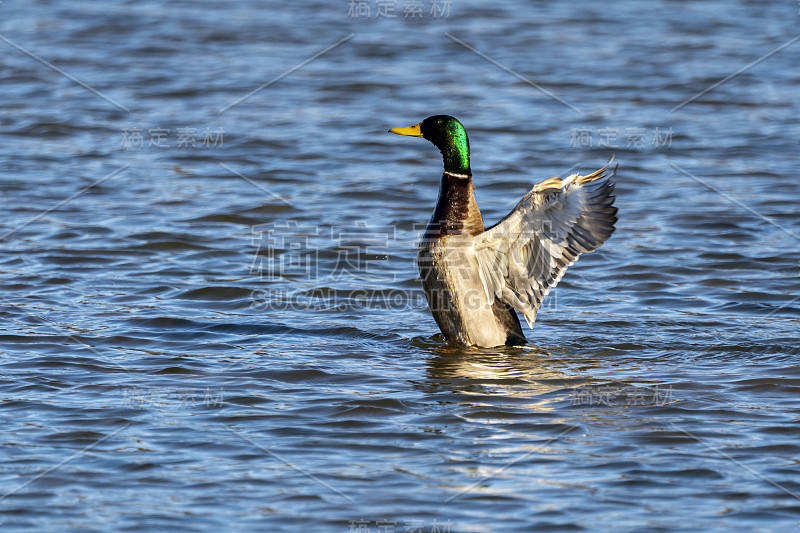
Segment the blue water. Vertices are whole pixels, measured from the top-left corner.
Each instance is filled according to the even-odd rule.
[[[800,251],[798,6],[789,2],[496,2],[405,2],[294,2],[5,2],[0,5],[0,170],[4,210],[0,220],[0,528],[4,531],[452,531],[797,531],[800,524],[800,334]],[[445,345],[425,304],[414,262],[416,241],[435,203],[442,161],[429,142],[386,134],[436,113],[458,116],[470,134],[478,202],[489,225],[505,215],[535,182],[552,176],[596,170],[614,154],[618,163],[618,230],[598,252],[581,258],[546,300],[525,349],[458,350]]]

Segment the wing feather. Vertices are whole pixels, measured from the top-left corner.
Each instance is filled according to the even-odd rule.
[[[615,229],[617,208],[613,206],[614,177],[616,169],[609,175],[607,166],[585,176],[572,175],[564,179],[551,178],[536,185],[501,222],[473,238],[472,251],[477,263],[481,283],[488,299],[497,298],[507,303],[524,315],[528,323],[532,327],[542,300],[563,276],[567,268],[575,262],[581,254],[593,252],[608,239]]]

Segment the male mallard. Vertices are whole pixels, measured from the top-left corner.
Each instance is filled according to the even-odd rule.
[[[462,124],[452,116],[435,115],[413,126],[390,129],[391,133],[426,138],[442,152],[444,167],[437,205],[419,247],[418,264],[428,302],[437,324],[448,341],[470,346],[522,345],[526,342],[515,309],[523,314],[531,328],[543,298],[581,254],[593,252],[608,239],[615,229],[617,208],[613,206],[613,174],[606,176],[608,165],[586,176],[572,175],[564,179],[550,178],[534,186],[508,215],[497,224],[486,230],[473,194],[474,189],[470,167],[468,136]]]

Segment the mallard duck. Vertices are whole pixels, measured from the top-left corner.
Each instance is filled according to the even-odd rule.
[[[543,299],[581,254],[593,252],[609,238],[615,228],[617,208],[613,206],[614,173],[606,174],[610,164],[586,176],[572,175],[564,179],[550,178],[534,186],[507,216],[494,226],[486,228],[474,197],[468,137],[464,126],[452,116],[434,115],[413,126],[390,129],[391,133],[428,139],[442,152],[444,167],[436,207],[419,246],[418,263],[423,286],[433,316],[447,342],[468,346],[491,347],[502,345],[522,345],[527,342],[516,312],[522,313],[531,329]]]

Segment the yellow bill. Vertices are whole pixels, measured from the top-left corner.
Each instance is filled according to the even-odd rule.
[[[394,128],[389,130],[390,133],[394,133],[400,135],[413,136],[418,137],[422,137],[421,127],[421,123],[410,126]]]

